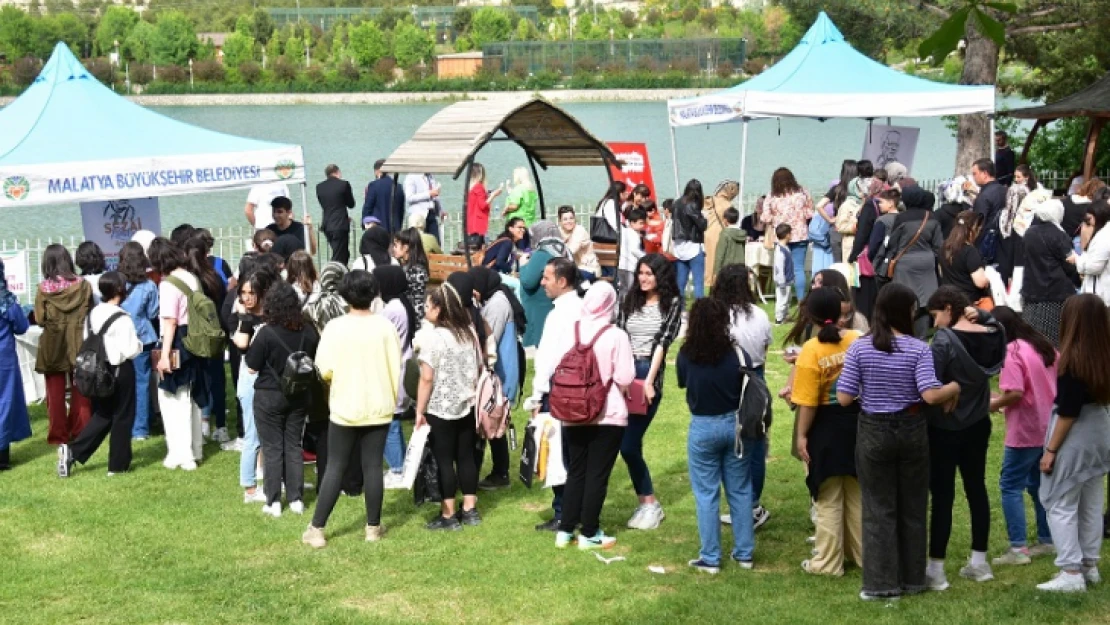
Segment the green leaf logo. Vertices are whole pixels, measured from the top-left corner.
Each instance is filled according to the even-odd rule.
[[[274,171],[279,179],[284,180],[291,178],[295,172],[296,168],[296,164],[291,160],[281,160],[275,166]]]
[[[3,182],[3,190],[4,194],[9,200],[20,201],[26,198],[29,194],[31,189],[30,183],[24,176],[12,176],[7,178]]]

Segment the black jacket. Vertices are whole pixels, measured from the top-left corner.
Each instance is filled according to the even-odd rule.
[[[873,228],[880,215],[876,201],[873,197],[868,197],[863,204],[858,214],[856,232],[852,250],[847,262],[856,262],[864,247],[869,244]],[[873,257],[875,250],[869,250],[869,257]]]
[[[993,180],[983,186],[973,205],[973,210],[984,217],[984,226],[979,238],[980,241],[985,237],[988,231],[998,231],[998,216],[1006,204],[1007,188]]]
[[[393,232],[397,232],[407,227],[404,221],[405,205],[405,195],[403,186],[399,184],[393,190],[393,179],[389,176],[383,176],[373,181],[367,186],[362,211],[362,218],[374,217],[380,220],[382,226]],[[392,214],[388,209],[392,195],[394,204]]]
[[[323,217],[321,230],[325,232],[345,232],[349,230],[349,218],[346,210],[355,206],[355,199],[349,182],[335,177],[329,177],[317,185],[316,190],[317,198],[323,210]]]
[[[1035,219],[1023,238],[1025,254],[1024,276],[1021,294],[1025,301],[1030,303],[1051,302],[1062,302],[1075,293],[1081,282],[1075,267],[1065,260],[1073,252],[1072,239],[1055,225]]]
[[[944,203],[934,212],[934,217],[941,226],[943,237],[946,239],[953,229],[955,225],[958,214],[968,208],[965,204],[959,203]]]
[[[673,236],[675,241],[686,241],[698,243],[704,243],[704,233],[708,225],[707,219],[703,215],[700,207],[695,206],[683,199],[679,199],[673,204],[674,224]]]
[[[985,311],[980,310],[979,324],[988,327],[991,331],[984,333],[963,333],[947,328],[938,329],[931,345],[936,373],[939,380],[945,383],[955,381],[960,384],[959,400],[953,413],[945,415],[940,409],[930,410],[928,416],[930,426],[946,430],[963,430],[985,418],[989,418],[989,404],[992,378],[999,374],[1004,363],[1007,349],[1006,336],[1001,324]],[[973,346],[974,354],[970,352],[961,335]]]

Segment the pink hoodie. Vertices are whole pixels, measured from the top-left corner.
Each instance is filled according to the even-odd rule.
[[[612,381],[605,413],[601,419],[588,425],[627,426],[628,414],[626,402],[619,387],[631,384],[635,377],[634,359],[629,338],[625,332],[613,325],[593,344],[602,381]],[[610,283],[599,281],[591,286],[584,296],[582,304],[582,315],[577,325],[581,343],[589,343],[602,328],[610,324],[617,304],[617,295]],[[575,337],[572,331],[558,336],[556,351],[559,355],[555,362],[559,361],[574,345]]]

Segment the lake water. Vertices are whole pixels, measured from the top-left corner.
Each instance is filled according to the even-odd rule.
[[[409,138],[421,124],[448,104],[329,106],[316,105],[155,107],[158,112],[179,120],[226,133],[303,146],[309,178],[309,207],[318,218],[319,214],[313,188],[328,163],[337,163],[355,188],[360,211],[363,189],[372,176],[372,164]],[[841,160],[860,156],[867,127],[866,121],[845,119],[822,122],[806,119],[785,119],[750,123],[746,193],[766,192],[773,170],[783,165],[792,169],[802,184],[821,193],[838,174]],[[664,102],[569,103],[564,107],[601,140],[647,143],[658,194],[664,198],[675,195],[666,107]],[[722,178],[739,179],[741,130],[740,124],[677,129],[677,149],[681,184],[693,176],[701,180],[708,194]],[[211,228],[244,225],[243,208],[247,190],[168,198],[162,199],[162,227],[167,231],[183,221]],[[953,173],[956,142],[941,118],[894,119],[893,123],[921,128],[912,175],[920,179],[945,178]],[[81,236],[80,218],[75,206],[36,207],[19,215],[9,210],[4,216],[0,239]],[[607,187],[607,174],[599,168],[556,168],[540,173],[549,210],[561,204],[582,205],[596,203]],[[519,147],[508,143],[492,143],[479,154],[478,160],[487,167],[490,188],[511,177],[513,168],[527,164]],[[457,181],[443,179],[445,209],[458,212],[462,200],[462,176]],[[295,204],[299,205],[299,190],[293,193]]]

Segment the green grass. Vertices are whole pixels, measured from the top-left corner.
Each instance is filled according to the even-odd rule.
[[[133,473],[108,478],[105,447],[67,481],[54,474],[54,448],[45,443],[46,422],[43,407],[33,409],[35,438],[13,446],[14,470],[0,474],[0,622],[37,623],[445,623],[730,623],[748,619],[777,622],[966,623],[1110,622],[1105,586],[1081,596],[1049,596],[1033,589],[1055,572],[1050,557],[1025,567],[998,568],[996,581],[980,585],[957,577],[969,543],[967,512],[959,497],[947,571],[952,589],[885,605],[859,601],[860,570],[851,568],[842,579],[811,577],[798,566],[809,554],[808,500],[801,465],[788,454],[792,417],[783,404],[777,404],[764,504],[773,512],[771,522],[757,534],[756,570],[743,571],[727,563],[719,576],[700,575],[685,566],[699,551],[694,508],[686,473],[685,444],[688,414],[671,372],[660,412],[645,442],[657,492],[669,515],[657,532],[635,532],[623,528],[636,503],[623,462],[617,461],[601,523],[620,540],[613,553],[628,560],[605,565],[589,553],[553,548],[553,534],[534,532],[532,525],[549,517],[550,492],[514,484],[510,491],[479,495],[484,524],[453,534],[431,534],[422,528],[436,507],[414,508],[408,491],[387,491],[383,520],[390,530],[381,544],[362,542],[362,499],[341,498],[328,527],[329,547],[315,552],[299,542],[308,517],[264,518],[258,505],[243,505],[237,482],[239,456],[208,445],[206,460],[195,474],[162,469],[164,442],[159,437],[136,446]],[[991,556],[1001,553],[1007,545],[996,485],[1002,448],[1003,423],[996,417],[989,473],[992,508]],[[787,371],[779,356],[771,355],[768,379],[773,390],[783,385]],[[648,566],[663,566],[666,574],[649,573]],[[316,493],[307,491],[310,511]]]

